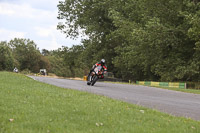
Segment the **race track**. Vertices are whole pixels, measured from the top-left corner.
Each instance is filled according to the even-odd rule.
[[[36,80],[64,88],[74,89],[82,91],[86,91],[90,93],[93,93],[106,96],[109,97],[120,100],[130,103],[139,105],[154,109],[173,115],[177,116],[181,116],[194,119],[195,120],[200,120],[200,94],[194,94],[168,90],[151,87],[135,85],[121,84],[106,83],[102,82],[97,82],[94,86],[90,86],[86,85],[86,81],[74,80],[63,79],[53,78],[44,77],[32,76],[28,76]]]

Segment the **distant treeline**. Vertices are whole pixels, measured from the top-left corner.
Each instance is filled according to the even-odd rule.
[[[42,55],[34,42],[28,39],[19,39],[15,38],[9,42],[3,42],[5,41],[0,42],[0,68],[1,72],[3,70],[12,71],[16,66],[20,71],[24,71],[38,73],[40,68],[45,68],[49,69],[50,67],[50,63],[48,59]]]
[[[0,69],[9,69],[16,65],[22,70],[28,69],[33,72],[38,72],[38,68],[45,68],[50,72],[54,73],[60,76],[65,76],[72,77],[77,76],[79,77],[87,74],[92,65],[102,58],[105,58],[109,71],[114,73],[115,77],[123,79],[161,81],[200,81],[200,4],[199,0],[113,0],[65,0],[58,3],[58,18],[60,21],[56,27],[69,37],[75,38],[80,35],[80,31],[88,37],[82,40],[82,44],[71,47],[63,47],[53,51],[49,51],[44,49],[40,52],[32,41],[28,40],[15,39],[9,43],[1,42],[1,64]]]
[[[71,48],[65,47],[59,48],[56,50],[49,51],[45,49],[41,51],[38,49],[36,44],[32,41],[28,39],[20,39],[16,38],[8,42],[3,42],[5,41],[0,42],[0,71],[4,70],[11,71],[16,67],[18,68],[20,72],[27,73],[31,72],[32,73],[39,73],[40,69],[47,69],[48,74],[49,73],[53,73],[59,76],[70,77],[82,77],[86,74],[88,73],[89,69],[83,60],[81,60],[81,54],[83,50],[83,46],[74,46]]]

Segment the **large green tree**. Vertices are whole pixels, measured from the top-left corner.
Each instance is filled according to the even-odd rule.
[[[90,63],[88,63],[88,67],[90,66],[91,68],[92,63],[99,61],[101,58],[105,58],[107,62],[110,69],[110,71],[113,67],[112,60],[112,58],[115,52],[113,49],[117,44],[107,41],[109,36],[108,36],[115,27],[112,22],[112,20],[108,17],[109,13],[109,6],[112,6],[112,1],[108,0],[104,0],[100,1],[96,0],[85,0],[87,1],[75,0],[69,1],[65,0],[67,1],[60,1],[59,5],[58,6],[59,11],[58,18],[64,21],[61,21],[58,25],[58,29],[60,30],[68,36],[72,37],[77,37],[81,31],[89,37],[89,39],[84,40],[84,47],[86,52],[84,52],[85,58],[90,58]],[[86,64],[87,60],[86,62],[83,62]]]
[[[57,18],[61,20],[57,28],[67,35],[73,38],[78,36],[80,30],[89,37],[83,41],[84,51],[82,52],[83,58],[90,62],[94,62],[98,58],[105,58],[111,71],[113,71],[116,76],[126,79],[141,80],[162,80],[160,81],[200,80],[199,74],[200,70],[200,59],[199,49],[200,45],[199,40],[199,13],[200,5],[198,0],[171,0],[167,1],[163,0],[128,0],[124,1],[114,0],[69,0],[61,1],[58,5],[59,12]]]

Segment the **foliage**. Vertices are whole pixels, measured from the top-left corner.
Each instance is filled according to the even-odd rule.
[[[49,60],[51,64],[51,70],[50,72],[54,73],[59,76],[70,77],[82,77],[84,76],[86,71],[87,71],[87,65],[86,67],[83,59],[82,56],[83,48],[84,50],[83,46],[79,45],[75,46],[75,45],[70,48],[66,47],[63,46],[63,47],[56,50],[50,51],[48,52],[51,53],[47,57]]]
[[[50,62],[50,64],[51,68],[49,72],[52,73],[54,73],[58,76],[66,77],[70,77],[71,75],[71,73],[68,68],[65,64],[66,64],[62,58],[58,56],[53,55],[51,56],[47,56],[47,58]]]
[[[8,46],[6,42],[0,42],[0,71],[2,70],[6,70],[10,71],[13,70],[14,66],[14,58],[11,51],[10,47]]]
[[[99,1],[95,0],[88,0],[84,1],[80,0],[65,0],[59,2],[58,7],[59,11],[58,14],[58,18],[60,21],[57,27],[65,34],[73,38],[78,36],[81,31],[89,37],[82,42],[84,47],[83,55],[82,59],[87,59],[89,63],[101,58],[105,58],[110,71],[114,72],[115,76],[125,79],[141,80],[170,81],[200,81],[200,75],[200,29],[199,25],[200,17],[200,5],[199,1],[181,0],[171,0],[167,1],[163,0],[139,0],[141,1],[133,0],[122,1],[112,0],[103,0]]]
[[[6,42],[1,42],[0,48],[1,52],[0,60],[1,60],[0,70],[7,70],[12,71],[14,68],[14,66],[18,68],[21,71],[26,70],[24,71],[29,71],[37,73],[39,72],[39,69],[46,68],[48,71],[50,67],[49,62],[49,60],[45,59],[47,58],[41,55],[39,50],[34,42],[28,39],[19,39],[15,38],[8,43]]]

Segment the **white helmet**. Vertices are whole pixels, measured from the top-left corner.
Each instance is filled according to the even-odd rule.
[[[105,64],[105,59],[101,59],[101,63],[104,64]]]

